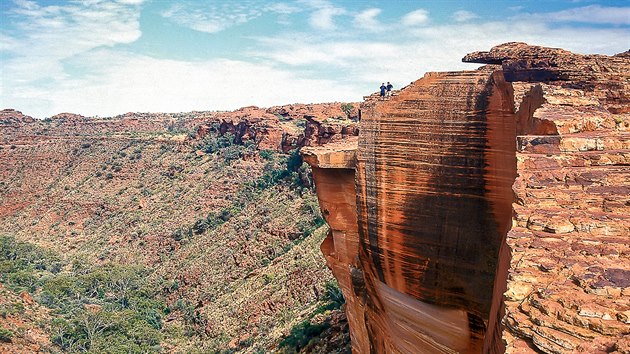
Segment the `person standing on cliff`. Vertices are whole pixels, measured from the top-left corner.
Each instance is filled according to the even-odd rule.
[[[386,91],[386,87],[384,83],[382,83],[380,87],[380,96],[382,100],[385,96]]]
[[[387,89],[386,95],[387,97],[391,97],[392,93],[393,85],[389,82],[387,82],[386,91]]]

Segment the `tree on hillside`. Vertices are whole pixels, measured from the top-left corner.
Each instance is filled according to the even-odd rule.
[[[341,110],[345,113],[348,119],[351,119],[351,114],[354,108],[354,106],[350,103],[343,103],[341,106]]]

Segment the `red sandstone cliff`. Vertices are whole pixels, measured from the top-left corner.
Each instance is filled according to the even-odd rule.
[[[630,344],[628,312],[630,308],[629,232],[630,152],[630,61],[626,56],[578,55],[559,49],[530,46],[523,43],[507,43],[488,51],[469,54],[463,61],[489,64],[475,71],[429,73],[386,101],[370,99],[361,105],[361,130],[356,151],[351,141],[320,148],[305,148],[302,153],[313,168],[322,211],[332,229],[321,248],[348,301],[347,310],[354,353],[549,352],[629,352]]]

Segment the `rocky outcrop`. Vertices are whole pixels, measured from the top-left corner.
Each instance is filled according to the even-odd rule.
[[[509,43],[485,52],[470,53],[463,61],[489,64],[475,71],[430,73],[386,100],[369,98],[361,107],[361,131],[356,152],[341,144],[304,150],[305,160],[314,166],[314,177],[323,213],[332,230],[321,248],[348,301],[347,312],[354,352],[404,353],[597,352],[628,351],[629,232],[630,186],[628,125],[630,62],[625,56],[578,55],[559,49],[530,46],[523,43]]]
[[[17,125],[34,122],[34,118],[23,114],[22,112],[11,109],[4,109],[0,111],[0,125],[6,126],[7,125]]]
[[[326,220],[330,228],[326,238],[321,245],[321,250],[325,257],[327,265],[332,271],[337,280],[346,300],[346,313],[350,330],[351,339],[355,351],[362,352],[369,352],[369,344],[365,339],[368,335],[365,319],[365,286],[363,274],[359,261],[359,235],[356,210],[355,171],[355,155],[357,147],[357,138],[318,147],[306,147],[301,150],[304,160],[312,166],[313,172],[313,177],[317,184],[317,193],[322,214]]]
[[[44,120],[36,119],[11,109],[0,110],[0,142],[7,144],[29,144],[34,140],[44,137],[54,136],[60,138],[92,138],[109,133],[109,138],[130,139],[153,139],[180,144],[195,145],[212,131],[232,135],[236,144],[253,143],[261,150],[272,150],[286,152],[305,146],[319,145],[358,135],[358,103],[295,104],[265,108],[251,106],[228,112],[218,112],[152,113],[127,113],[113,117],[85,117],[79,114],[69,113],[60,113]]]
[[[51,120],[56,120],[68,122],[75,121],[80,121],[85,119],[86,117],[82,115],[73,113],[65,112],[63,112],[50,117]]]
[[[305,146],[319,145],[349,137],[358,135],[358,104],[326,103],[328,104],[297,104],[273,107],[266,109],[253,106],[243,108],[230,112],[221,112],[212,117],[197,129],[196,138],[202,138],[212,130],[217,130],[222,134],[230,133],[234,136],[235,142],[240,144],[249,141],[255,143],[259,149],[279,150],[285,152]]]
[[[627,312],[630,308],[629,232],[630,228],[630,132],[630,60],[621,56],[578,55],[557,49],[530,47],[518,43],[498,47],[485,54],[476,54],[475,62],[483,62],[501,52],[503,72],[513,79],[518,127],[516,159],[518,175],[514,183],[513,226],[507,236],[507,244],[511,250],[511,261],[505,297],[504,338],[509,353],[527,351],[531,348],[550,353],[577,352],[629,352],[630,342]],[[532,72],[552,72],[553,80],[537,82],[531,79]]]

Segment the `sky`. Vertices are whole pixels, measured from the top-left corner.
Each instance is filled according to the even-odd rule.
[[[0,0],[0,108],[12,108],[41,119],[62,112],[78,113],[87,116],[109,116],[130,112],[176,112],[214,110],[230,110],[252,105],[263,107],[292,103],[345,102],[360,101],[362,97],[376,91],[382,82],[391,81],[395,88],[403,87],[429,71],[474,69],[480,65],[462,63],[460,58],[472,51],[489,50],[492,46],[511,41],[562,48],[580,53],[616,54],[630,49],[630,0],[531,0],[519,1],[483,0],[453,1],[355,0],[339,1],[317,0],[220,0],[216,1],[172,0]]]

